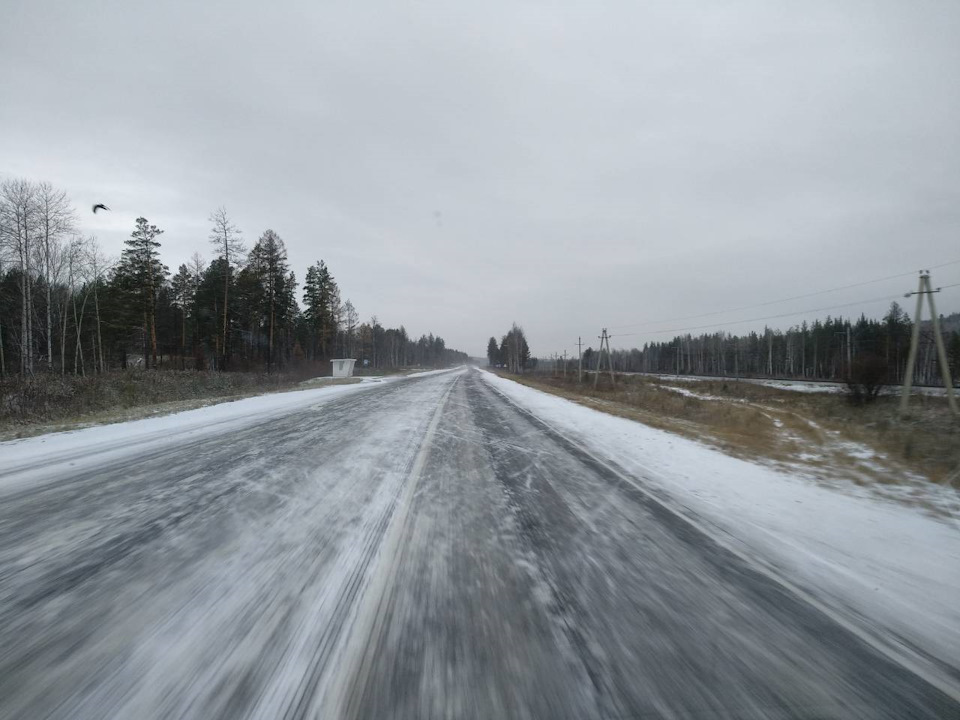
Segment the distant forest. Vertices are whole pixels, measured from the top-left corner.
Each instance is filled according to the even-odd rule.
[[[675,337],[669,341],[644,344],[643,349],[613,350],[611,354],[614,370],[626,372],[672,373],[702,375],[773,377],[840,381],[846,379],[851,364],[868,357],[886,367],[887,383],[896,384],[903,382],[913,323],[907,313],[894,301],[883,319],[828,317],[810,324],[804,323],[784,331],[767,328],[762,333],[754,332],[741,336],[720,332],[695,336],[689,334]],[[921,322],[920,342],[914,377],[915,383],[937,385],[941,382],[931,322]],[[954,383],[960,374],[960,314],[955,313],[940,319]],[[583,353],[584,368],[596,367],[597,353],[591,348]]]
[[[446,347],[443,338],[431,334],[411,338],[404,327],[384,328],[375,316],[363,323],[350,300],[345,301],[330,269],[321,259],[307,269],[302,288],[288,262],[285,242],[272,229],[265,230],[247,251],[242,235],[222,207],[210,216],[209,245],[171,273],[160,257],[162,229],[139,217],[119,259],[107,259],[95,239],[78,234],[76,213],[65,193],[48,184],[13,178],[0,184],[0,376],[41,373],[82,374],[126,367],[266,371],[312,368],[316,374],[329,372],[332,357],[354,357],[369,368],[438,367],[467,361],[467,354]]]

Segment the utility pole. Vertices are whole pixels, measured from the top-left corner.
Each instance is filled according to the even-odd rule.
[[[564,350],[563,357],[562,374],[565,379],[566,374],[565,369],[566,371],[566,364],[567,352],[568,351]]]
[[[612,364],[612,356],[609,343],[609,336],[606,328],[602,328],[602,336],[599,336],[600,342],[600,347],[598,355],[596,372],[594,382],[595,389],[598,383],[601,367],[604,346],[605,344],[607,349],[608,365],[612,384],[616,383]]]
[[[582,338],[578,335],[578,383],[582,383]]]
[[[954,414],[960,414],[953,392],[953,386],[945,349],[940,331],[939,318],[936,312],[933,295],[940,292],[940,288],[932,289],[929,270],[920,271],[918,290],[912,293],[907,293],[905,297],[917,296],[917,300],[906,371],[904,376],[900,410],[901,415],[907,411],[914,370],[919,342],[919,335],[923,297],[926,295],[932,320],[933,330],[938,356],[938,362],[945,387],[949,406]]]

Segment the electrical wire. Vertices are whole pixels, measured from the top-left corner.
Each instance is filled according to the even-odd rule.
[[[625,329],[655,325],[667,322],[679,322],[713,316],[761,307],[765,307],[786,302],[817,296],[900,278],[917,275],[916,270],[898,274],[836,287],[789,297],[732,308],[693,315],[654,321],[650,321],[614,326],[610,326],[610,330]],[[936,269],[953,265],[960,264],[960,259],[931,266],[929,269]]]
[[[614,337],[626,337],[640,335],[674,333],[678,334],[691,331],[752,322],[757,322],[794,316],[808,314],[849,307],[869,304],[884,301],[895,301],[903,297],[902,295],[889,296],[861,300],[853,302],[767,316],[708,324],[683,328],[623,333],[617,333]],[[941,286],[937,289],[946,289],[960,286],[960,282],[948,285]]]

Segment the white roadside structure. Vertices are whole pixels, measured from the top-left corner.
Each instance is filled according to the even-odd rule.
[[[331,359],[332,369],[332,377],[337,378],[348,378],[353,376],[353,371],[356,360],[354,359]]]

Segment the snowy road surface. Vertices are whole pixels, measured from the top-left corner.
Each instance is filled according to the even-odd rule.
[[[680,519],[501,395],[475,371],[460,371],[350,389],[279,407],[264,416],[107,451],[95,443],[56,453],[32,469],[17,446],[0,446],[0,718],[693,718],[960,718],[956,701],[890,660]]]

